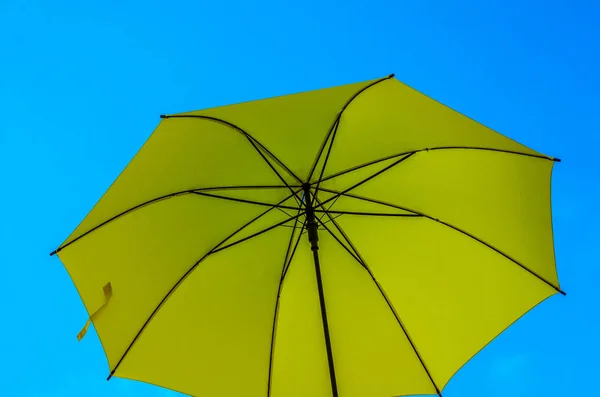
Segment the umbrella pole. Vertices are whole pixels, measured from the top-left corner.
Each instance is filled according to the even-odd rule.
[[[306,209],[306,226],[313,256],[314,263],[322,318],[329,368],[330,377],[333,397],[338,397],[337,383],[335,373],[331,343],[325,303],[319,257],[318,250],[319,250],[318,241],[318,224],[315,217],[312,199],[310,192],[310,184],[307,183],[303,185],[304,197],[304,201]]]

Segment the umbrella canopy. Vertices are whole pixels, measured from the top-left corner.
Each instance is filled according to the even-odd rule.
[[[382,79],[205,110],[165,116],[136,156],[68,239],[56,251],[74,282],[104,348],[111,375],[143,381],[196,396],[337,396],[348,397],[438,394],[461,366],[518,318],[545,299],[561,291],[556,271],[552,231],[550,182],[554,159],[520,144],[468,118],[399,82],[392,75]]]

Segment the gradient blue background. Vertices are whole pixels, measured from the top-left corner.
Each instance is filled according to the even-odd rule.
[[[553,184],[554,221],[557,257],[562,286],[569,296],[550,298],[498,338],[454,377],[445,391],[446,397],[543,396],[578,396],[595,394],[600,371],[598,275],[599,241],[597,214],[600,179],[597,159],[600,125],[600,24],[600,3],[580,1],[348,1],[261,2],[227,1],[70,1],[3,0],[0,5],[0,264],[0,396],[167,396],[173,393],[135,382],[116,379],[104,381],[109,369],[94,331],[78,344],[75,336],[87,318],[78,296],[59,260],[47,256],[76,226],[151,133],[160,115],[375,78],[394,72],[398,78],[438,100],[542,152],[564,159],[555,169]]]

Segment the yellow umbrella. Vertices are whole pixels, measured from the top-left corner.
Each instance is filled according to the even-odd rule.
[[[70,237],[56,250],[78,290],[104,348],[112,376],[143,381],[196,396],[301,397],[337,396],[346,397],[438,394],[462,365],[518,318],[552,294],[561,293],[555,265],[551,219],[550,184],[554,158],[536,152],[444,106],[391,77],[241,104],[166,116],[136,156]]]

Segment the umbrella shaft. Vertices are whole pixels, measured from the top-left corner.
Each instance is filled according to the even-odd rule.
[[[311,243],[311,247],[312,251],[317,251],[318,249],[318,236],[317,225],[316,221],[312,220],[314,221],[307,221],[307,227],[309,242]]]
[[[337,382],[335,373],[333,355],[328,323],[323,287],[318,250],[319,249],[314,249],[313,254],[317,283],[322,319],[328,361],[329,371],[333,397],[338,397]]]
[[[304,201],[306,209],[306,225],[309,240],[313,254],[320,305],[326,347],[328,360],[330,377],[333,397],[338,397],[337,383],[334,366],[332,349],[329,330],[325,301],[321,271],[318,250],[318,224],[315,216],[310,193],[310,184],[303,185],[304,197]]]

